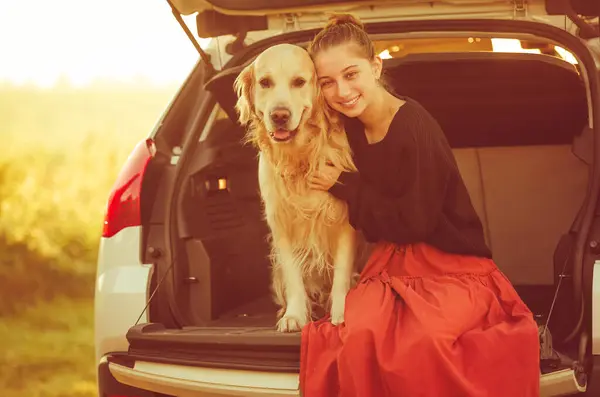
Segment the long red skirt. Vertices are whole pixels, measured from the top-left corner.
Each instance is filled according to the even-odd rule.
[[[303,397],[382,397],[386,396],[469,397],[524,397],[539,396],[540,377],[538,331],[531,312],[522,301],[508,280],[490,259],[447,254],[423,243],[400,247],[390,244],[378,244],[361,274],[360,283],[347,294],[344,324],[333,326],[328,317],[308,324],[302,331],[300,389]]]

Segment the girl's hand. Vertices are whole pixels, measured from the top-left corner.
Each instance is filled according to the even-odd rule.
[[[328,163],[327,163],[315,174],[308,177],[309,187],[316,190],[328,191],[335,183],[338,179],[342,171],[339,169]]]

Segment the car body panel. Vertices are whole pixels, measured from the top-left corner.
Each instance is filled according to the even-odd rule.
[[[95,349],[96,363],[100,360],[102,356],[110,352],[125,352],[129,349],[125,333],[136,323],[146,304],[148,285],[150,277],[151,266],[140,263],[140,239],[141,227],[128,227],[109,238],[102,238],[100,242],[96,279],[95,296]],[[140,322],[148,322],[147,312],[140,318]]]

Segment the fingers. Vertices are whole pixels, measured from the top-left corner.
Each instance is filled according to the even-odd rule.
[[[329,187],[327,181],[317,177],[312,177],[308,178],[308,184],[311,189],[324,190],[324,191],[328,190]]]
[[[321,171],[324,178],[328,179],[330,184],[334,184],[332,183],[336,181],[339,176],[341,172],[341,170],[336,167],[332,165],[325,165],[327,166],[323,167]]]
[[[309,188],[319,190],[324,190],[324,188],[322,184],[318,182],[309,182],[308,184]]]
[[[327,191],[334,185],[340,174],[340,170],[332,166],[324,166],[321,170],[310,176],[308,178],[309,187],[312,189],[316,189],[320,190]]]

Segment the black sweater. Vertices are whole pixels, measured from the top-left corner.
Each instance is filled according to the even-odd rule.
[[[478,256],[491,258],[491,253],[485,242],[482,224],[474,208],[450,147],[441,128],[433,116],[416,101],[406,97],[399,97],[407,102],[396,113],[383,140],[373,144],[368,143],[362,123],[358,119],[344,118],[346,131],[359,173],[343,172],[329,192],[348,203],[350,222],[354,228],[361,231],[369,242],[386,241],[400,245],[423,242],[449,253]]]

